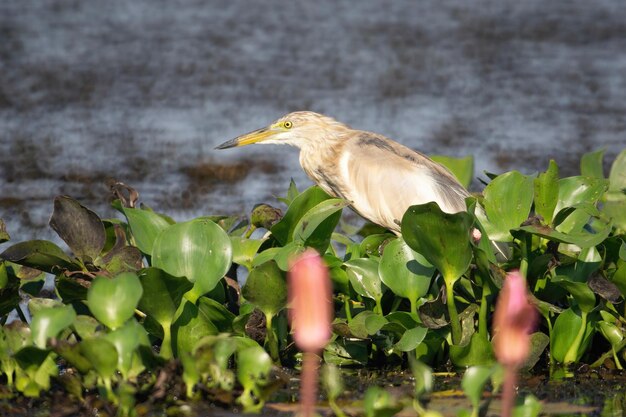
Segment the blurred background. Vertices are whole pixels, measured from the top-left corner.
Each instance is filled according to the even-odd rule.
[[[521,1],[326,1],[294,0],[289,1],[45,0],[0,2],[0,212],[14,241],[53,236],[47,225],[54,196],[68,193],[105,218],[115,214],[109,206],[107,179],[116,178],[138,189],[143,202],[180,220],[207,214],[246,214],[259,202],[276,203],[275,196],[283,195],[292,177],[301,189],[311,184],[299,167],[296,148],[259,146],[221,151],[212,150],[219,143],[265,125],[287,112],[306,109],[324,113],[357,128],[378,132],[425,153],[475,157],[476,177],[484,177],[483,171],[500,172],[515,169],[528,173],[544,170],[552,157],[560,164],[562,176],[578,174],[578,161],[583,152],[606,147],[606,166],[626,144],[626,5],[623,0]]]

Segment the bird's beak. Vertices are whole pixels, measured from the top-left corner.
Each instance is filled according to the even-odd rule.
[[[275,131],[269,128],[262,128],[249,133],[245,134],[233,139],[223,143],[214,149],[224,149],[243,146],[260,142],[270,137],[276,133]]]

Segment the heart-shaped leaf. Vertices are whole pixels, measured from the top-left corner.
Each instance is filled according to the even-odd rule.
[[[423,205],[411,206],[404,215],[402,221],[402,234],[408,246],[420,254],[441,272],[446,282],[453,283],[466,272],[472,259],[473,254],[470,236],[473,220],[470,214],[463,212],[452,214],[443,212],[434,201]]]
[[[76,313],[70,304],[62,307],[46,308],[38,311],[31,323],[31,328],[34,345],[45,350],[48,338],[56,337],[60,332],[70,326],[76,318]]]
[[[275,261],[269,261],[252,269],[242,289],[242,294],[244,298],[253,304],[263,312],[266,316],[274,316],[285,307],[287,300],[287,287],[284,274],[278,267]]]
[[[87,295],[87,304],[94,317],[114,331],[132,317],[143,292],[141,284],[136,274],[128,272],[123,273],[112,279],[104,277],[96,277],[93,281]]]
[[[425,327],[417,326],[406,330],[399,341],[394,345],[394,349],[400,351],[404,352],[408,352],[412,351],[417,348],[424,339],[427,333],[428,329]]]
[[[354,289],[359,295],[380,301],[383,293],[382,283],[378,271],[378,263],[376,260],[368,258],[361,258],[345,262],[344,264],[350,281]]]
[[[486,218],[481,218],[480,212],[476,212],[483,226],[492,240],[503,242],[507,242],[513,240],[509,230],[520,226],[528,217],[532,204],[534,191],[533,180],[533,176],[526,176],[516,171],[511,171],[497,177],[484,189],[484,205],[486,214]]]
[[[417,300],[427,294],[435,268],[421,255],[413,250],[406,244],[402,238],[399,238],[386,245],[380,262],[378,272],[383,283],[397,295],[409,299],[413,307]]]
[[[84,262],[93,262],[100,253],[105,245],[106,237],[104,226],[99,217],[93,212],[83,206],[75,200],[67,196],[57,196],[54,201],[54,210],[49,223],[50,225],[67,244],[75,255]]]
[[[184,276],[195,285],[187,296],[193,302],[213,289],[230,268],[232,259],[232,248],[229,237],[224,230],[212,221],[205,219],[197,219],[186,222],[174,224],[165,229],[157,238],[154,244],[152,252],[152,264],[172,275],[180,277]]]
[[[159,234],[170,226],[170,222],[162,216],[150,210],[134,208],[128,208],[124,207],[123,212],[126,217],[137,246],[143,253],[150,255],[152,251],[155,240]]]

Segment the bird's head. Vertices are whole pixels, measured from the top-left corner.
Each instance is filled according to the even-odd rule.
[[[317,113],[305,111],[300,111],[287,114],[266,127],[248,133],[226,142],[216,147],[216,149],[224,149],[258,143],[261,144],[286,144],[299,147],[310,145],[338,135],[348,129],[347,126],[329,117]]]

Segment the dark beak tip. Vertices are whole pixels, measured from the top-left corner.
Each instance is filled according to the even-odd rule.
[[[236,146],[237,145],[237,141],[235,140],[230,140],[228,141],[223,143],[219,145],[214,148],[216,150],[221,150],[231,148]]]

